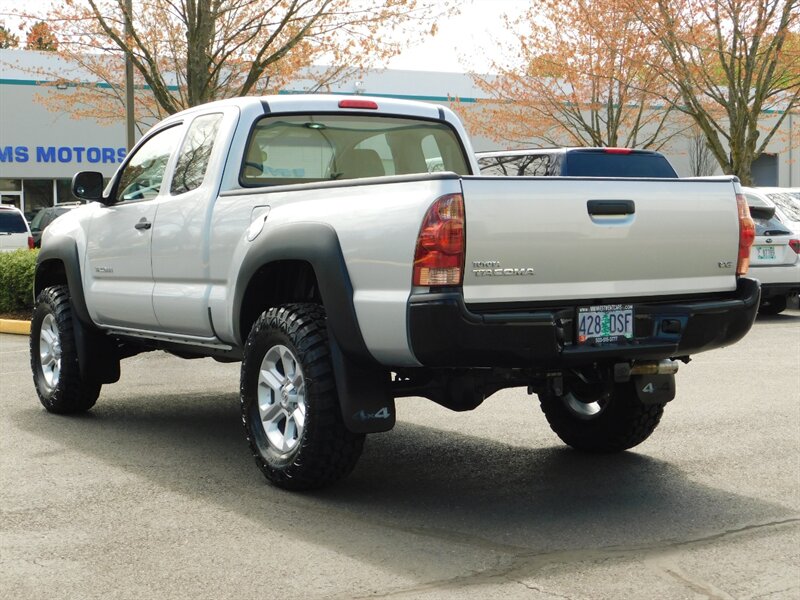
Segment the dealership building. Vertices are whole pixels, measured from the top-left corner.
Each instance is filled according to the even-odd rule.
[[[30,219],[40,208],[74,200],[70,191],[71,177],[79,170],[99,171],[109,178],[125,157],[126,131],[123,119],[109,124],[92,118],[74,119],[68,110],[58,111],[59,95],[63,95],[65,107],[73,90],[67,85],[54,85],[60,72],[68,80],[74,79],[74,68],[54,54],[14,49],[0,50],[0,202],[20,207]],[[486,94],[477,88],[468,74],[393,70],[378,70],[336,84],[325,90],[334,93],[390,96],[446,104],[457,98],[463,107],[473,105]],[[753,175],[757,185],[792,187],[800,187],[800,112],[787,116],[767,151],[754,166]],[[665,152],[680,175],[690,176],[687,152],[688,142],[675,143]],[[481,136],[481,131],[471,131],[474,150],[499,149],[502,145]],[[285,92],[302,92],[309,89],[310,82],[298,81]],[[767,120],[778,117],[768,114]]]

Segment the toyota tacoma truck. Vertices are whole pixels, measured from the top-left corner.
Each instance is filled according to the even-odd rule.
[[[187,359],[202,357],[241,362],[241,418],[256,463],[271,483],[289,489],[309,489],[337,481],[355,468],[366,434],[388,431],[395,425],[397,399],[419,395],[455,411],[472,410],[501,388],[523,387],[537,396],[550,427],[566,444],[586,452],[619,452],[640,444],[653,432],[675,391],[674,372],[693,354],[735,343],[751,328],[759,303],[759,282],[745,277],[754,227],[736,178],[664,179],[481,176],[463,124],[445,107],[396,99],[321,95],[284,95],[224,100],[189,109],[160,122],[141,139],[105,187],[101,173],[81,172],[73,178],[74,195],[89,202],[60,217],[45,231],[37,264],[30,344],[33,378],[40,401],[50,413],[75,413],[91,409],[104,385],[119,380],[121,360],[145,351],[162,350]]]

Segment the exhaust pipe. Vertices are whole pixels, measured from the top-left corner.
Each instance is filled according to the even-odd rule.
[[[631,376],[638,375],[673,375],[678,372],[679,362],[668,359],[658,361],[654,361],[642,362],[631,365],[627,363],[619,363],[614,365],[614,380],[617,382],[624,382],[629,381]]]

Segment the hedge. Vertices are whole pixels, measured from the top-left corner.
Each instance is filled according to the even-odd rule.
[[[38,250],[21,249],[10,252],[0,252],[0,313],[21,312],[28,312],[32,310],[33,304],[33,289],[36,259],[38,254]]]

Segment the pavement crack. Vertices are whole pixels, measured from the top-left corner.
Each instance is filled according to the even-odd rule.
[[[526,583],[520,580],[516,580],[516,583],[520,584],[528,589],[557,598],[562,598],[566,600],[572,600],[571,597],[567,596]]]

